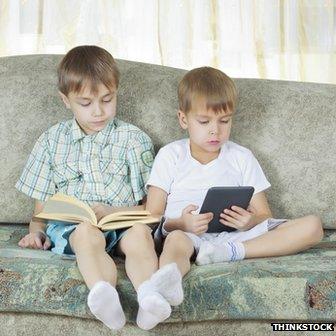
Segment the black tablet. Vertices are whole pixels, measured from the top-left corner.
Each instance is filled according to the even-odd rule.
[[[208,190],[199,214],[211,212],[214,214],[214,217],[209,224],[207,232],[212,233],[225,231],[229,232],[237,230],[219,222],[220,216],[224,209],[229,209],[233,206],[238,206],[247,209],[254,192],[254,188],[251,186],[241,186],[237,187],[213,187]]]

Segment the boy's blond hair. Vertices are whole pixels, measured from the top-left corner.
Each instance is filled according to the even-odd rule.
[[[111,54],[104,49],[97,46],[85,46],[79,46],[72,49],[66,54],[60,63],[57,70],[58,76],[58,90],[67,96],[71,92],[79,93],[83,90],[85,86],[88,86],[93,93],[97,93],[99,84],[103,84],[110,90],[117,89],[119,84],[119,71],[115,61]]]
[[[193,102],[199,99],[205,99],[207,110],[212,110],[216,113],[225,112],[225,113],[234,112],[236,106],[237,96],[236,88],[231,78],[221,71],[211,67],[199,67],[201,68],[196,68],[190,71],[184,76],[179,85],[178,89],[179,109],[185,113],[187,113],[191,110]]]

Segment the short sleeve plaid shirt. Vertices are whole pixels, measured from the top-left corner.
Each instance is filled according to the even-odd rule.
[[[42,134],[36,143],[28,159],[21,176],[16,184],[16,188],[29,196],[38,200],[43,201],[58,192],[74,196],[90,205],[97,202],[115,206],[132,206],[137,204],[146,194],[145,186],[153,163],[154,153],[153,145],[150,139],[145,133],[135,126],[116,119],[112,121],[100,132],[90,135],[83,133],[75,119],[71,119],[55,125]]]

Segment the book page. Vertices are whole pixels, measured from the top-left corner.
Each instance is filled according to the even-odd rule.
[[[84,208],[77,205],[78,204],[69,203],[65,201],[60,201],[50,198],[45,204],[43,209],[40,214],[34,216],[38,218],[49,219],[62,220],[70,222],[72,219],[75,222],[79,222],[86,218],[89,221],[94,225],[96,225],[96,218],[94,222],[93,221],[90,211]]]
[[[104,223],[111,222],[127,220],[133,220],[145,218],[149,217],[151,213],[145,210],[137,210],[135,211],[122,211],[113,213],[108,215],[104,217],[98,222],[98,226],[100,227],[104,225]]]
[[[110,222],[107,222],[100,227],[104,231],[109,230],[113,230],[131,227],[135,224],[150,224],[159,223],[160,219],[159,217],[144,217],[146,218],[135,220],[122,220]]]
[[[54,200],[61,201],[76,205],[77,206],[86,210],[90,216],[90,217],[92,220],[92,222],[96,224],[97,223],[96,218],[96,216],[94,212],[89,205],[88,205],[82,201],[73,196],[67,195],[60,193],[58,193],[54,195],[47,201]]]

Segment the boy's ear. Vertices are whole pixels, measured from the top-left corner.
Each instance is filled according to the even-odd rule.
[[[63,92],[58,91],[60,96],[61,96],[61,98],[65,105],[67,109],[70,109],[70,103],[68,97],[62,93]]]
[[[185,130],[189,127],[188,126],[186,115],[183,111],[179,110],[178,110],[177,114],[181,128]]]

